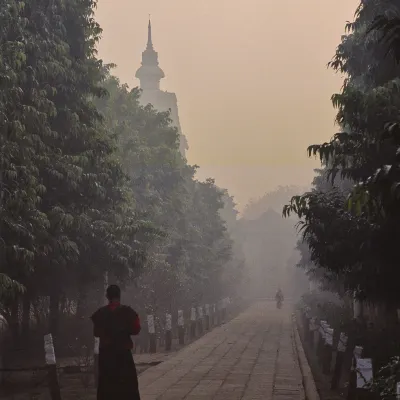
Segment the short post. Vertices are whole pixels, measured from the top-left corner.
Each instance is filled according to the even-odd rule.
[[[342,371],[342,367],[344,362],[344,358],[347,346],[348,337],[345,333],[341,332],[340,335],[338,344],[337,349],[336,360],[332,379],[331,383],[331,387],[332,391],[337,389],[339,384]]]
[[[199,335],[202,335],[203,333],[203,309],[200,305],[197,310],[198,322],[198,331]]]
[[[190,316],[191,322],[191,337],[193,340],[196,336],[196,308],[192,307],[191,310],[191,318]]]
[[[324,349],[323,356],[323,373],[327,375],[330,373],[332,360],[332,353],[333,341],[334,329],[331,328],[327,326],[326,328]]]
[[[150,353],[156,353],[156,338],[155,331],[154,316],[152,315],[148,315],[147,318],[148,327],[149,339],[149,349]]]
[[[222,322],[222,313],[223,313],[222,309],[223,305],[223,301],[221,300],[219,300],[217,304],[217,325],[220,325]]]
[[[93,359],[94,379],[94,384],[96,389],[98,386],[98,380],[99,364],[98,366],[99,358],[99,345],[100,339],[96,337],[95,336],[94,343],[94,355]]]
[[[210,328],[210,308],[209,304],[206,304],[205,307],[205,329],[208,331]]]
[[[309,335],[308,340],[312,349],[314,346],[314,334],[315,332],[318,328],[316,323],[316,319],[317,318],[313,317],[310,319],[309,326]]]
[[[221,317],[222,321],[221,321],[222,323],[226,322],[226,312],[227,304],[227,300],[225,297],[222,301],[222,310]]]
[[[318,353],[319,344],[320,340],[320,327],[317,319],[315,319],[316,323],[315,324],[315,329],[313,333],[313,342],[314,346],[313,348],[316,354]]]
[[[310,320],[309,311],[308,307],[304,307],[301,314],[302,320],[303,331],[303,335],[306,341],[308,339],[309,335],[310,324],[309,321]]]
[[[325,320],[321,320],[320,322],[319,329],[319,334],[317,348],[317,356],[320,363],[321,364],[322,364],[323,350],[325,342],[325,331],[327,323]]]
[[[48,379],[50,395],[52,400],[61,400],[61,395],[56,364],[56,361],[53,340],[51,333],[44,336],[44,340],[45,360],[48,370]]]
[[[226,320],[230,319],[229,318],[230,312],[231,314],[231,309],[232,301],[230,297],[227,297],[225,301],[226,305],[225,308],[226,312],[225,310],[226,315],[225,316]]]
[[[347,396],[347,400],[352,400],[356,398],[357,398],[358,374],[356,370],[357,368],[357,360],[361,358],[363,350],[364,349],[360,346],[355,346],[353,353],[349,382]]]
[[[215,302],[212,306],[212,312],[211,321],[211,325],[213,326],[217,325],[216,316],[216,305]]]
[[[184,327],[184,317],[183,310],[178,310],[178,335],[179,345],[184,345],[185,328]]]
[[[165,347],[166,351],[170,351],[171,350],[172,340],[172,315],[168,313],[166,315],[165,334]]]
[[[356,388],[356,398],[368,399],[372,398],[372,394],[368,389],[367,391],[368,384],[372,381],[373,377],[373,367],[371,358],[357,358],[356,361],[357,383]]]
[[[397,382],[396,385],[396,400],[400,400],[400,382]]]

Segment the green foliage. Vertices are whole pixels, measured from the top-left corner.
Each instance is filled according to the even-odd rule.
[[[232,259],[232,241],[226,225],[235,226],[237,212],[227,191],[217,187],[211,178],[202,183],[195,179],[196,167],[188,165],[179,152],[179,139],[168,113],[155,110],[151,105],[141,107],[139,89],[130,90],[111,75],[112,65],[105,65],[97,58],[96,47],[102,30],[94,19],[95,0],[11,1],[0,0],[0,266],[0,307],[10,320],[18,321],[19,307],[23,303],[23,319],[28,327],[31,316],[31,304],[36,310],[43,305],[43,316],[49,315],[51,332],[57,334],[59,317],[63,312],[72,314],[81,322],[91,309],[103,301],[104,277],[123,285],[128,293],[128,301],[134,299],[147,310],[171,309],[190,303],[216,302],[222,297],[234,294],[235,284],[240,281],[240,261]]]
[[[301,196],[294,197],[282,212],[287,216],[294,213],[301,219],[298,226],[304,240],[299,245],[302,255],[301,265],[307,269],[310,276],[321,282],[322,287],[336,292],[343,296],[348,292],[356,293],[359,298],[369,303],[387,310],[385,325],[397,332],[397,324],[391,325],[391,317],[400,306],[398,283],[400,277],[398,270],[398,243],[400,235],[400,167],[399,160],[400,132],[400,100],[399,27],[400,6],[397,0],[371,0],[361,2],[356,13],[355,22],[347,24],[346,31],[330,65],[333,69],[346,75],[341,92],[332,96],[332,102],[337,111],[336,121],[341,129],[329,142],[310,146],[308,150],[310,156],[319,156],[323,167],[314,181],[313,190]],[[388,362],[388,357],[398,353],[397,334],[379,326],[374,332],[365,333],[366,349],[374,359],[374,365],[378,368]],[[383,399],[393,396],[398,374],[398,359],[394,358],[379,372],[371,387]],[[381,343],[377,351],[375,343]]]
[[[336,121],[341,130],[327,143],[308,146],[309,156],[319,156],[323,168],[314,180],[312,190],[300,196],[295,196],[283,209],[284,217],[294,213],[301,219],[298,226],[303,238],[298,247],[302,255],[300,265],[306,269],[311,279],[319,281],[320,287],[339,293],[342,298],[346,298],[346,292],[354,293],[366,304],[380,310],[379,326],[366,328],[363,334],[366,355],[374,359],[374,367],[378,369],[386,364],[376,375],[370,389],[383,399],[393,398],[395,394],[395,383],[399,381],[399,361],[397,357],[389,361],[390,357],[399,353],[398,336],[398,317],[395,311],[400,308],[398,258],[398,244],[400,236],[400,128],[400,3],[395,0],[363,0],[355,13],[355,21],[346,25],[346,33],[343,37],[330,64],[333,69],[346,75],[341,92],[332,96],[332,102],[337,111]]]
[[[181,301],[197,303],[203,301],[216,301],[228,285],[224,279],[226,270],[234,267],[230,265],[232,243],[221,215],[224,211],[224,198],[230,198],[226,191],[218,189],[212,179],[199,183],[194,177],[196,168],[188,165],[179,152],[178,132],[171,124],[169,113],[159,112],[150,105],[144,107],[140,105],[140,92],[136,89],[130,90],[110,74],[111,66],[106,69],[104,85],[108,92],[108,96],[98,99],[97,104],[105,119],[108,128],[115,134],[119,147],[118,156],[124,171],[129,177],[130,188],[134,194],[136,215],[151,221],[160,231],[155,241],[150,241],[147,250],[148,261],[143,272],[137,281],[137,288],[132,296],[135,302],[153,310],[161,310],[170,309]],[[236,219],[233,202],[228,212]]]
[[[184,282],[188,293],[195,287],[199,297],[207,290],[214,290],[213,297],[219,296],[221,269],[229,261],[231,243],[219,213],[223,206],[222,197],[225,193],[217,188],[212,180],[201,183],[194,180],[195,168],[187,165],[178,152],[177,129],[172,128],[168,113],[159,113],[150,106],[140,107],[138,90],[130,91],[109,74],[110,67],[104,67],[96,57],[95,49],[101,30],[93,18],[94,0],[64,2],[57,0],[48,5],[41,2],[0,2],[2,53],[0,59],[0,110],[1,114],[0,147],[0,236],[1,294],[17,295],[26,288],[30,297],[48,295],[55,299],[61,295],[75,296],[90,284],[102,287],[103,273],[108,271],[112,279],[128,282],[145,265],[169,266],[170,275],[178,284]]]
[[[381,302],[392,305],[399,305],[397,282],[397,245],[400,205],[397,190],[399,179],[397,163],[398,136],[396,128],[400,117],[399,66],[393,58],[394,52],[387,49],[388,42],[382,43],[382,29],[385,37],[392,28],[384,24],[379,16],[391,19],[398,10],[398,2],[387,0],[376,0],[361,3],[357,11],[354,23],[349,24],[330,66],[346,76],[341,93],[332,96],[333,105],[338,111],[336,119],[342,131],[336,134],[329,142],[308,147],[309,155],[319,156],[324,167],[322,173],[314,182],[314,189],[302,196],[295,197],[284,209],[285,216],[295,212],[302,220],[299,224],[303,239],[309,248],[309,256],[304,253],[304,261],[309,257],[308,269],[326,282],[341,282],[336,290],[355,291],[361,296],[375,302]],[[389,46],[397,46],[394,42],[389,42]]]
[[[311,292],[303,295],[299,304],[300,308],[306,307],[310,310],[310,314],[320,320],[327,320],[330,325],[337,329],[342,329],[350,323],[352,319],[352,311],[344,301],[334,294],[327,292]]]
[[[369,389],[379,395],[379,398],[383,400],[390,400],[396,397],[396,385],[399,380],[400,376],[400,357],[393,357],[386,365],[379,370],[371,384],[369,384]]]
[[[136,218],[133,195],[116,155],[116,141],[107,129],[92,100],[106,93],[102,87],[103,69],[96,57],[95,46],[101,31],[93,18],[94,0],[81,1],[53,1],[51,5],[41,2],[0,2],[2,52],[0,59],[1,88],[0,103],[1,120],[0,139],[0,294],[5,302],[25,291],[30,298],[47,295],[56,300],[62,294],[72,295],[89,283],[101,282],[105,271],[110,270],[116,278],[121,280],[131,275],[133,270],[145,261],[145,249],[137,236],[146,236],[150,230],[149,223]]]
[[[262,216],[262,214],[266,212],[270,209],[279,212],[285,204],[289,201],[291,197],[299,194],[308,189],[292,185],[290,186],[280,186],[273,191],[264,194],[261,198],[257,199],[251,199],[244,209],[243,214],[243,218],[248,219],[256,219]]]

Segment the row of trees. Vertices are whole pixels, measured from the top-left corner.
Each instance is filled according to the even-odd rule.
[[[347,33],[338,47],[334,59],[329,65],[346,76],[341,93],[332,96],[333,105],[338,109],[337,122],[341,130],[329,142],[309,147],[309,154],[319,156],[324,166],[317,173],[312,190],[301,196],[293,197],[290,204],[283,209],[285,214],[296,213],[301,219],[300,225],[304,240],[310,251],[308,260],[304,260],[318,276],[327,282],[338,281],[338,290],[355,292],[358,297],[382,304],[394,310],[400,307],[398,257],[397,246],[400,220],[398,151],[400,142],[397,125],[400,120],[400,94],[399,87],[400,67],[393,49],[393,43],[383,40],[388,18],[393,23],[393,15],[399,15],[399,2],[386,0],[362,1],[357,11],[355,21],[346,25]]]
[[[233,243],[230,233],[236,223],[237,214],[233,200],[226,191],[218,188],[211,178],[202,183],[195,179],[196,167],[189,166],[178,151],[177,131],[171,124],[168,113],[157,112],[151,105],[144,107],[139,106],[140,92],[136,89],[129,91],[126,85],[121,85],[117,78],[111,75],[109,66],[105,75],[104,85],[109,95],[97,101],[97,106],[104,116],[109,130],[115,132],[120,148],[118,156],[124,171],[128,175],[131,188],[134,194],[136,211],[143,219],[151,221],[162,233],[152,240],[146,252],[147,257],[146,267],[135,282],[138,289],[130,291],[132,300],[148,311],[164,314],[166,310],[176,310],[184,304],[209,303],[218,300],[219,296],[231,294],[225,290],[231,290],[240,282],[241,268],[243,260],[232,255],[240,255],[239,250],[232,252]]]
[[[194,302],[219,299],[226,287],[223,280],[232,280],[231,269],[236,281],[240,270],[240,262],[232,264],[232,242],[220,213],[229,194],[217,187],[212,179],[199,183],[195,178],[196,167],[189,166],[179,153],[178,135],[167,113],[159,113],[149,105],[143,108],[139,104],[139,90],[130,90],[111,75],[111,66],[104,65],[97,57],[95,47],[101,31],[93,16],[96,0],[48,1],[0,1],[1,44],[0,75],[0,299],[3,314],[13,323],[16,338],[21,324],[23,331],[28,332],[34,314],[37,321],[49,314],[51,331],[57,333],[62,313],[85,317],[92,302],[99,306],[103,298],[104,275],[108,273],[109,281],[116,281],[127,287],[135,281],[146,304],[155,296],[160,304],[165,300]],[[235,212],[231,201],[228,212]]]
[[[301,265],[305,267],[311,279],[318,281],[322,288],[336,292],[341,296],[354,295],[360,300],[380,309],[377,335],[383,334],[382,323],[387,327],[398,323],[397,311],[400,307],[399,284],[400,280],[398,246],[400,235],[400,167],[399,163],[400,135],[400,66],[399,62],[400,16],[400,3],[394,0],[363,0],[357,10],[354,22],[347,24],[346,31],[330,65],[334,70],[345,75],[341,92],[332,96],[333,105],[337,108],[336,122],[341,130],[327,143],[309,146],[309,155],[319,156],[323,167],[316,172],[312,190],[300,196],[295,196],[284,209],[284,215],[296,214],[300,218],[299,227],[302,237],[299,246],[302,256]],[[400,351],[398,340],[390,334],[383,340],[374,342],[382,344],[374,355],[381,359],[377,368],[382,364],[382,357],[390,358]],[[394,387],[393,382],[386,387],[393,394]]]

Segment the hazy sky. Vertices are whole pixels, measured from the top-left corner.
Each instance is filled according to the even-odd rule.
[[[342,78],[325,67],[333,55],[347,20],[352,20],[358,0],[140,0],[98,0],[97,19],[103,29],[103,37],[99,47],[99,55],[106,62],[116,63],[118,67],[115,72],[120,79],[133,87],[139,85],[134,76],[147,40],[148,13],[152,16],[153,42],[166,77],[162,82],[162,89],[177,93],[182,130],[188,139],[190,148],[188,155],[189,163],[201,165],[199,177],[213,176],[220,186],[228,188],[242,208],[250,197],[257,197],[279,185],[294,184],[307,185],[312,179],[314,167],[320,164],[307,158],[306,147],[310,144],[328,140],[336,130],[333,124],[335,114],[330,101],[330,95],[340,89]]]

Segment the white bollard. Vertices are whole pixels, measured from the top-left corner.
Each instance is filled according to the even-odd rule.
[[[193,340],[196,336],[196,308],[192,307],[194,308],[191,308],[191,318],[190,316],[191,324],[191,337]]]
[[[94,359],[93,363],[94,371],[94,380],[95,386],[97,389],[98,383],[98,367],[99,351],[99,347],[100,339],[96,337],[95,336],[94,345]]]
[[[372,359],[368,358],[358,358],[356,361],[357,383],[357,389],[362,389],[364,388],[372,381],[373,377],[373,372]]]
[[[53,339],[51,334],[44,335],[44,341],[45,361],[48,368],[48,379],[50,395],[52,400],[61,400],[61,395],[57,372],[55,352],[54,349]]]
[[[152,315],[148,315],[147,318],[148,327],[149,339],[149,349],[150,353],[155,353],[156,351],[156,338],[155,331],[154,316]]]
[[[180,345],[184,345],[184,336],[185,332],[184,323],[184,315],[183,310],[178,310],[178,335],[179,343]]]
[[[202,335],[203,333],[203,308],[200,306],[199,306],[197,311],[198,321],[198,327],[199,335]]]
[[[205,307],[205,329],[208,330],[210,329],[210,308],[209,304],[206,304]]]
[[[170,351],[171,350],[172,340],[172,315],[168,313],[166,315],[165,334],[166,351]]]
[[[45,359],[46,365],[55,365],[56,363],[55,353],[54,348],[52,334],[48,334],[44,336],[44,341]]]

